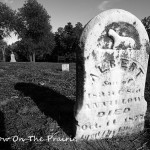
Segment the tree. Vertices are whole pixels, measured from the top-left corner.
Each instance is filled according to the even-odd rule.
[[[79,22],[78,21],[74,28],[74,32],[76,36],[76,39],[77,37],[79,41],[81,34],[83,30],[83,27],[81,23]]]
[[[6,54],[5,50],[7,46],[7,43],[5,41],[1,40],[0,41],[0,47],[2,54],[1,52],[2,61],[5,62],[6,60],[5,56]]]
[[[64,31],[64,41],[66,45],[66,53],[71,53],[73,43],[74,43],[73,27],[73,25],[69,22],[66,26],[65,24]]]
[[[14,11],[5,4],[4,5],[1,1],[0,4],[0,39],[1,41],[4,37],[8,36],[11,31],[14,31],[15,25],[15,11]]]
[[[15,11],[14,11],[5,4],[4,5],[1,1],[0,4],[0,47],[2,54],[2,59],[5,63],[6,60],[5,55],[5,49],[7,45],[5,41],[4,43],[4,39],[3,41],[4,37],[11,35],[10,34],[10,32],[15,30]]]
[[[74,34],[75,40],[74,38],[74,43],[73,48],[74,46],[74,51],[77,52],[78,47],[79,49],[79,44],[81,33],[82,35],[83,28],[82,24],[79,22],[78,21],[74,28]]]
[[[23,41],[23,42],[26,46],[27,50],[29,54],[30,60],[31,61],[35,62],[35,57],[39,52],[40,49],[40,53],[52,53],[49,51],[52,51],[55,45],[54,39],[53,35],[51,31],[52,27],[50,24],[50,17],[47,12],[43,7],[41,4],[40,4],[35,0],[26,0],[22,8],[20,8],[18,13],[17,16],[19,27],[17,28],[19,36]]]
[[[144,25],[150,39],[150,16],[148,17],[146,17],[143,19],[142,20],[143,25]]]
[[[63,55],[65,50],[67,47],[66,43],[65,42],[64,30],[61,26],[60,29],[59,27],[57,32],[55,32],[55,39],[56,45],[55,49],[57,49],[57,55]]]
[[[146,30],[150,40],[150,15],[149,17],[145,17],[145,18],[141,20],[143,24],[144,25]],[[150,66],[150,61],[149,59],[148,66]]]
[[[48,33],[50,34],[45,35],[41,41],[40,41],[38,45],[39,47],[37,49],[37,58],[39,61],[43,60],[44,62],[44,56],[47,55],[51,55],[55,46],[54,34],[52,33]]]
[[[56,56],[56,51],[58,56],[60,56],[58,55],[64,56],[69,60],[67,61],[71,61],[75,62],[76,58],[76,53],[79,47],[78,45],[79,43],[80,38],[83,28],[81,23],[79,22],[78,21],[76,25],[75,26],[74,28],[73,26],[70,22],[66,24],[64,28],[60,27],[56,33],[55,31],[55,40],[56,44],[55,51],[54,51]]]

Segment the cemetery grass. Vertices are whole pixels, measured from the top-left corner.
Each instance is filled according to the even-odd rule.
[[[70,150],[146,150],[150,149],[150,132],[149,128],[150,112],[149,101],[148,104],[148,110],[145,119],[145,129],[141,133],[130,136],[122,137],[116,137],[111,139],[90,141],[85,141],[85,140],[78,142],[73,139],[73,126],[75,122],[73,115],[73,108],[76,98],[76,68],[75,64],[70,64],[70,72],[61,72],[61,63],[1,63],[0,68],[0,137],[0,150]],[[148,102],[150,98],[150,69],[148,69],[145,93],[145,97]],[[6,141],[10,136],[12,138],[7,141],[3,142],[4,137]],[[47,140],[48,137],[52,139]],[[29,136],[33,136],[32,138]]]

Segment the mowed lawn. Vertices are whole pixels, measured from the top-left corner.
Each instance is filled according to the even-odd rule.
[[[63,72],[61,69],[61,63],[2,63],[1,61],[0,66],[0,150],[69,150],[146,150],[150,149],[150,137],[149,122],[150,114],[149,105],[148,108],[145,124],[145,130],[141,133],[130,136],[114,138],[105,140],[85,141],[76,142],[73,138],[73,129],[75,122],[76,124],[73,114],[73,107],[76,100],[76,64],[70,64],[70,68],[69,72]],[[150,70],[148,70],[147,80],[146,84],[145,97],[148,102],[150,98],[150,78],[149,74]],[[9,141],[3,142],[4,138]]]

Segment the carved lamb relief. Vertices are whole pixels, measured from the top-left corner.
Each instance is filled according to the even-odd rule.
[[[114,42],[113,49],[117,49],[118,48],[120,44],[122,44],[126,47],[133,49],[135,46],[135,42],[132,38],[128,37],[119,36],[114,30],[110,29],[108,33],[109,36],[113,38]]]

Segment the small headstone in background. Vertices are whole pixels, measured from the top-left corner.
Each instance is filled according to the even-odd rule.
[[[62,64],[62,71],[69,71],[69,64]]]
[[[81,49],[78,53],[77,59],[77,99],[75,107],[75,117],[77,121],[75,139],[87,139],[85,140],[96,139],[111,138],[115,136],[120,136],[139,132],[144,129],[144,118],[147,108],[147,103],[144,97],[144,93],[148,62],[149,41],[147,33],[141,21],[133,15],[126,11],[118,9],[113,9],[101,13],[89,22],[86,26],[81,36],[80,45]]]
[[[13,52],[11,54],[11,58],[10,62],[16,62],[15,56]]]

